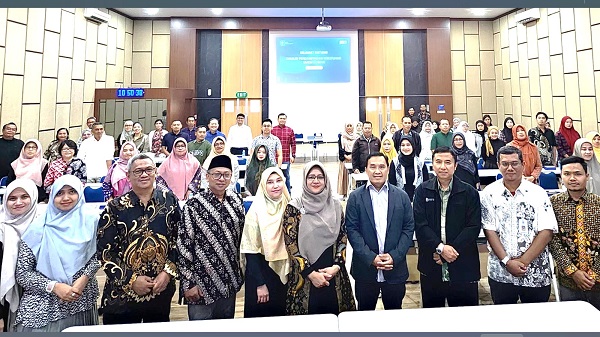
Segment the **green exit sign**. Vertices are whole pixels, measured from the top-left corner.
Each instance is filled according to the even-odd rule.
[[[236,92],[236,98],[243,98],[241,99],[247,98],[248,95],[247,92],[241,91],[240,92]]]

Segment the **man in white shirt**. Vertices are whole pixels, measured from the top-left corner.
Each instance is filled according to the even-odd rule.
[[[504,146],[497,152],[498,166],[503,178],[489,185],[483,190],[481,199],[483,228],[489,244],[490,253],[488,261],[488,278],[493,304],[514,304],[520,299],[522,303],[547,302],[550,295],[551,272],[550,267],[548,245],[554,233],[559,230],[552,205],[546,192],[539,186],[523,179],[524,164],[522,151],[512,146]]]
[[[92,126],[92,132],[93,136],[82,142],[81,147],[78,153],[78,158],[82,160],[86,165],[87,169],[87,183],[99,183],[101,178],[106,176],[114,158],[115,144],[113,137],[104,133],[104,128],[102,122],[95,122]]]
[[[227,137],[228,143],[230,147],[230,152],[234,155],[246,155],[250,153],[248,151],[253,139],[252,134],[250,127],[244,124],[245,119],[245,115],[239,112],[236,119],[236,124],[230,127]]]

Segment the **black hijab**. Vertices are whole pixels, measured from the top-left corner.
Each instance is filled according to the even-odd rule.
[[[474,133],[481,135],[482,141],[485,141],[487,132],[488,132],[488,127],[483,120],[477,120],[475,124],[475,129]],[[477,127],[477,125],[480,123],[484,125],[484,129],[483,131],[479,131]]]
[[[506,142],[507,143],[511,142],[513,139],[512,129],[507,127],[506,123],[507,123],[508,120],[511,120],[513,123],[513,128],[515,124],[513,117],[506,117],[504,121],[504,127],[501,131],[503,135]]]

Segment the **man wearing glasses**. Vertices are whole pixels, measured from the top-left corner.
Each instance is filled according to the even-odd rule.
[[[127,166],[127,176],[133,189],[122,196],[109,201],[101,216],[98,228],[97,256],[102,265],[107,277],[99,311],[103,316],[103,324],[119,324],[155,322],[169,322],[171,300],[175,292],[176,263],[177,259],[176,234],[181,221],[180,211],[177,199],[173,193],[154,188],[156,169],[155,162],[144,153],[131,157]]]
[[[487,186],[481,194],[482,224],[490,249],[488,269],[490,291],[494,304],[514,304],[520,299],[522,303],[547,302],[550,295],[551,269],[550,271],[548,244],[558,228],[552,205],[545,191],[539,186],[523,179],[524,164],[522,151],[512,146],[504,146],[497,151],[498,166],[503,178]]]
[[[0,157],[0,177],[4,177],[9,175],[10,169],[10,164],[19,157],[21,149],[23,148],[24,144],[22,140],[14,138],[17,131],[17,127],[15,123],[11,122],[4,125],[2,131],[2,136],[0,139],[0,150],[2,154]]]
[[[210,161],[207,174],[208,188],[190,197],[183,209],[183,220],[178,231],[177,246],[179,252],[178,267],[181,282],[180,287],[188,304],[189,320],[221,319],[233,318],[235,311],[235,297],[243,282],[240,267],[240,250],[241,236],[244,224],[244,213],[243,200],[239,194],[228,189],[232,175],[232,163],[230,157],[225,155],[217,155]]]

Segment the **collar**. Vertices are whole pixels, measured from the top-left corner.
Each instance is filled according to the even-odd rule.
[[[586,190],[586,191],[579,199],[584,201],[584,203],[588,202],[590,197],[591,197],[591,193]],[[575,201],[571,196],[567,190],[566,192],[565,190],[566,200],[569,201],[577,203],[579,201]]]
[[[133,205],[138,205],[143,206],[141,203],[140,199],[137,195],[132,189],[129,193],[130,199]],[[160,193],[160,191],[158,189],[154,188],[152,194],[152,196],[149,201],[148,204],[152,203],[156,203],[156,201],[158,198],[158,193]]]
[[[389,185],[387,179],[386,181],[380,190],[378,191],[370,181],[371,180],[367,180],[367,182],[366,186],[367,190],[371,190],[371,189],[378,193],[384,190],[387,191],[389,191]]]
[[[454,175],[451,179],[450,184],[449,182],[448,190],[443,192],[452,192],[452,189],[454,181]],[[436,187],[437,191],[443,191],[442,187],[438,179],[437,178],[435,179],[436,183]]]

